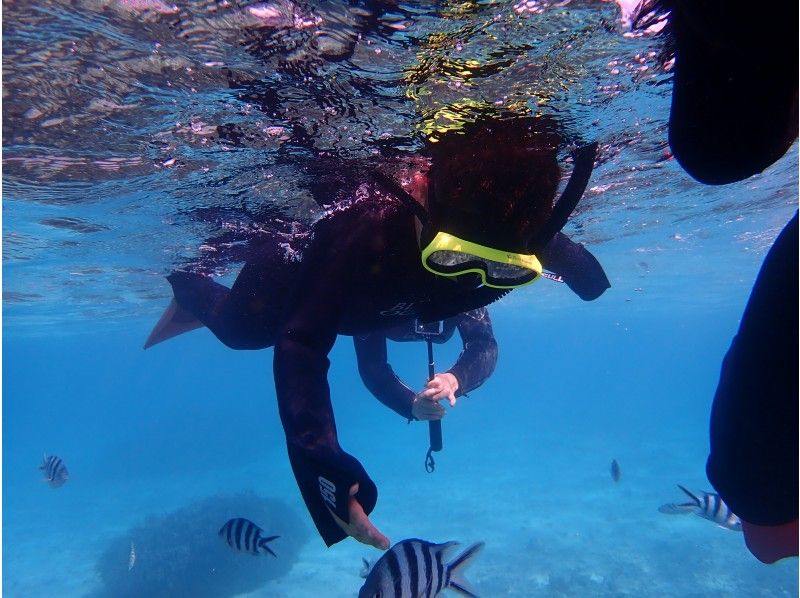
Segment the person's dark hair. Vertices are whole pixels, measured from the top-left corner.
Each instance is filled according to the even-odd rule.
[[[461,131],[448,133],[428,148],[432,161],[428,202],[428,208],[434,227],[459,237],[491,247],[517,252],[526,252],[528,242],[549,218],[560,177],[560,170],[557,159],[561,138],[553,121],[542,116],[480,121],[466,125]]]

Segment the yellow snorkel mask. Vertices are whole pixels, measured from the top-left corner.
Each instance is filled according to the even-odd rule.
[[[468,273],[477,273],[485,286],[502,289],[516,288],[532,283],[542,275],[542,266],[535,255],[509,252],[488,247],[458,238],[445,232],[440,231],[422,251],[421,258],[423,267],[432,273],[443,276],[456,276]]]

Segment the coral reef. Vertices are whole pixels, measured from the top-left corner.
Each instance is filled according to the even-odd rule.
[[[268,581],[286,575],[297,560],[300,548],[309,536],[308,529],[295,511],[278,499],[258,497],[251,492],[237,495],[212,497],[193,503],[170,514],[148,517],[142,525],[134,527],[121,536],[113,539],[99,558],[96,567],[103,585],[94,595],[98,598],[108,597],[119,598],[150,598],[188,596],[195,598],[221,598],[256,590]],[[236,552],[226,545],[217,534],[220,527],[232,517],[245,517],[257,523],[269,534],[281,536],[271,544],[277,557]]]

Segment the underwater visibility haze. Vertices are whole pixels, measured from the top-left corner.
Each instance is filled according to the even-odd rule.
[[[484,542],[462,575],[477,596],[797,596],[797,559],[764,566],[747,551],[735,521],[680,505],[713,489],[705,477],[709,414],[722,363],[765,254],[798,205],[798,145],[765,172],[729,186],[704,186],[691,179],[671,157],[666,137],[672,79],[656,34],[630,29],[630,14],[611,1],[571,0],[395,2],[391,0],[315,1],[3,0],[3,593],[9,597],[152,596],[355,597],[362,586],[362,558],[375,563],[384,553],[349,539],[326,549],[313,526],[290,468],[272,380],[272,349],[233,352],[202,328],[143,351],[145,340],[173,295],[165,277],[176,269],[202,272],[230,287],[242,264],[242,245],[265,227],[290,235],[336,207],[317,202],[320,192],[337,198],[356,188],[337,164],[403,164],[441,137],[485,116],[546,116],[559,122],[565,142],[559,153],[563,188],[572,169],[572,150],[589,142],[599,143],[594,173],[564,232],[599,258],[612,286],[596,301],[583,302],[560,282],[544,278],[489,305],[500,357],[492,377],[447,411],[434,473],[424,469],[429,427],[400,417],[373,398],[359,377],[351,338],[339,337],[330,354],[329,379],[340,444],[360,459],[380,490],[371,520],[396,543],[413,537],[436,544],[457,541],[444,563]],[[427,378],[427,354],[423,343],[389,344],[390,360],[399,376],[419,390]],[[449,368],[463,347],[456,338],[434,349],[437,371]]]

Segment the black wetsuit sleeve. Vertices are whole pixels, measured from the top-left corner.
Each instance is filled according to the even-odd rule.
[[[382,403],[406,419],[413,419],[412,410],[413,399],[416,393],[398,378],[388,361],[386,336],[382,334],[373,334],[363,337],[353,337],[359,373],[367,389]]]
[[[497,363],[498,346],[493,334],[491,322],[488,312],[485,308],[479,308],[462,314],[459,318],[458,328],[463,344],[463,349],[456,362],[448,371],[455,376],[459,383],[458,396],[468,393],[481,385],[493,372]]]
[[[348,537],[331,516],[331,510],[342,520],[349,521],[349,488],[356,483],[360,485],[355,497],[368,515],[377,502],[377,488],[359,462],[339,447],[327,378],[329,363],[327,355],[335,342],[343,298],[341,274],[334,266],[328,267],[324,265],[308,271],[275,344],[274,375],[280,416],[285,431],[290,462],[305,503],[323,540],[329,546]],[[342,263],[331,252],[329,264]]]
[[[758,525],[779,525],[798,519],[798,219],[796,214],[777,239],[764,261],[745,310],[738,333],[724,359],[711,413],[710,430],[710,453],[707,464],[708,478],[732,511],[745,521]]]

